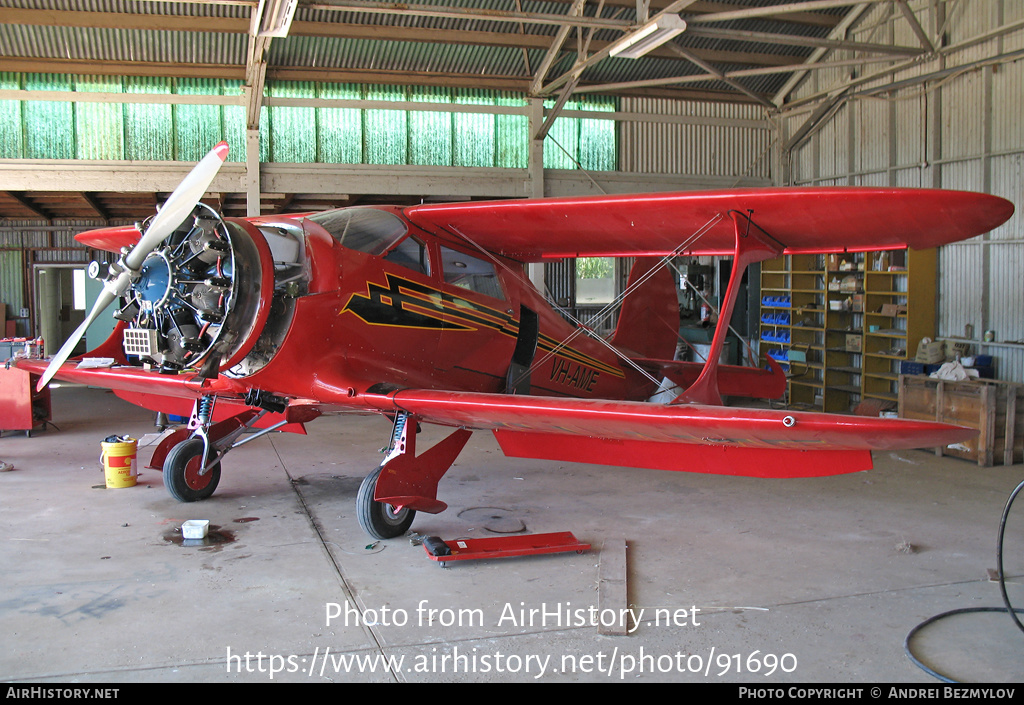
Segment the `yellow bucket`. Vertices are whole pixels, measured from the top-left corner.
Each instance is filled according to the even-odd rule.
[[[101,443],[101,462],[104,468],[106,488],[123,488],[135,486],[137,482],[137,440],[129,437],[111,437]]]

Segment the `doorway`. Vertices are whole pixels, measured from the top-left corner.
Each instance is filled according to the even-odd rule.
[[[32,333],[37,337],[43,337],[45,354],[55,354],[83,321],[102,290],[102,282],[88,278],[85,264],[38,264],[33,266],[33,276],[36,330]],[[94,349],[108,337],[114,326],[113,313],[116,306],[116,301],[94,321],[83,338],[71,353],[75,355]]]

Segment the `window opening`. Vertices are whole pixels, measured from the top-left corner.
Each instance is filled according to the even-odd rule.
[[[429,258],[425,245],[415,238],[410,236],[401,242],[386,255],[384,259],[419,273],[430,276]]]
[[[441,247],[442,263],[445,282],[455,286],[498,299],[505,299],[494,265],[490,262],[446,247]]]
[[[576,263],[576,303],[581,306],[610,304],[616,296],[615,275],[615,259],[610,257],[598,257],[596,258],[577,258]]]

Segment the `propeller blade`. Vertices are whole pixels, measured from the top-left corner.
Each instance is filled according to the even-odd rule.
[[[113,285],[109,290],[106,285],[98,297],[91,311],[83,322],[68,339],[53,358],[37,384],[37,391],[41,391],[45,387],[68,358],[89,327],[106,307],[119,296],[113,289]],[[130,279],[127,274],[121,274],[126,282],[130,283]]]
[[[147,257],[169,235],[180,226],[206,192],[226,158],[229,147],[226,142],[221,142],[212,149],[190,172],[172,193],[137,244],[124,258],[124,270],[104,282],[104,288],[87,317],[52,359],[37,385],[37,390],[42,390],[67,360],[92,323],[107,306],[125,293]]]
[[[169,235],[177,228],[192,211],[206,192],[225,160],[229,149],[227,142],[220,142],[198,163],[172,193],[151,223],[137,245],[125,258],[125,265],[131,270],[137,272],[149,254]]]

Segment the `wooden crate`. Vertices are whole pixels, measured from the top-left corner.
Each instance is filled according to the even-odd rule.
[[[932,420],[974,428],[979,431],[978,437],[967,442],[935,448],[937,455],[947,455],[976,461],[979,466],[1008,465],[1024,461],[1024,385],[993,380],[975,380],[956,382],[935,379],[925,376],[901,375],[899,382],[899,416],[906,419]]]

